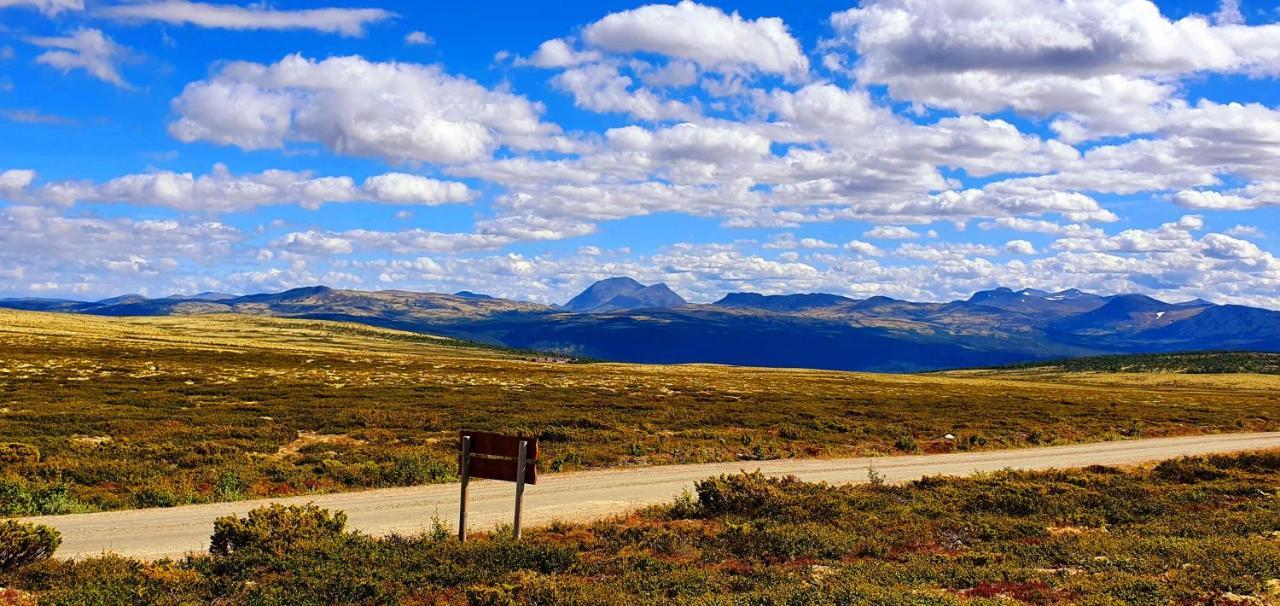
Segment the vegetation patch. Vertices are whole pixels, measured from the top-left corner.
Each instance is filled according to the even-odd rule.
[[[455,481],[457,432],[464,428],[542,436],[546,471],[644,465],[945,452],[1203,433],[1280,429],[1280,375],[1120,375],[1047,371],[1005,371],[974,375],[889,375],[691,365],[561,364],[532,361],[509,351],[459,346],[447,339],[335,322],[235,316],[124,318],[0,311],[0,515],[15,516],[161,506]]]
[[[1076,358],[1044,362],[1030,362],[998,367],[1005,369],[1049,369],[1066,372],[1151,373],[1222,374],[1232,373],[1280,374],[1280,353],[1219,351],[1215,352],[1197,352],[1101,356]]]
[[[422,535],[373,538],[346,530],[342,516],[311,507],[272,507],[217,521],[212,554],[147,564],[112,556],[30,564],[0,576],[0,585],[31,593],[43,604],[450,604],[750,605],[923,604],[1275,604],[1280,596],[1280,452],[1183,459],[1139,469],[1092,468],[1038,472],[1002,472],[967,478],[930,477],[907,485],[833,486],[744,474],[706,479],[688,497],[626,517],[586,525],[560,524],[529,530],[519,543],[497,530],[460,545],[443,526]]]

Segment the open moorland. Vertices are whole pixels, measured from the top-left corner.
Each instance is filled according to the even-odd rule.
[[[303,509],[260,509],[246,518],[222,518],[214,525],[211,554],[151,563],[112,556],[36,563],[0,576],[0,585],[11,587],[13,603],[121,605],[132,604],[476,604],[689,605],[966,604],[1275,604],[1280,598],[1280,452],[1175,460],[1131,470],[1101,467],[1041,472],[1003,472],[967,478],[928,478],[903,486],[875,483],[837,487],[750,475],[723,476],[700,482],[695,495],[627,517],[586,525],[558,524],[529,531],[519,543],[500,530],[459,544],[445,530],[408,537],[373,538],[344,530],[342,514]]]
[[[616,466],[972,450],[1155,436],[1280,429],[1280,377],[1271,375],[1105,374],[1039,369],[940,375],[885,375],[708,366],[655,366],[574,362],[354,324],[230,315],[118,318],[3,311],[0,320],[0,515],[24,515],[156,506],[439,482],[456,477],[455,432],[464,427],[536,434],[544,440],[544,471]]]

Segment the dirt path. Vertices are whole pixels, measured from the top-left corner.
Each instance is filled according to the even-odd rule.
[[[1028,449],[912,456],[825,460],[791,460],[670,466],[543,475],[539,485],[527,488],[524,516],[526,525],[538,525],[557,520],[580,522],[623,513],[641,506],[668,501],[700,479],[719,474],[758,469],[768,475],[795,475],[805,480],[847,483],[866,482],[870,466],[890,482],[908,481],[926,475],[960,475],[1006,468],[1029,469],[1129,464],[1207,453],[1280,448],[1280,432],[1149,439]],[[58,557],[80,557],[109,551],[132,557],[156,558],[206,550],[215,517],[242,513],[268,503],[303,504],[310,502],[348,514],[351,526],[369,534],[412,533],[429,528],[435,516],[448,525],[456,524],[458,485],[449,484],[180,507],[41,517],[26,519],[58,528],[64,539]],[[489,481],[473,481],[469,501],[469,528],[484,530],[511,519],[513,484]]]

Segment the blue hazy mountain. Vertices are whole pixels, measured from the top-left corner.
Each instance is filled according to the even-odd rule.
[[[851,370],[916,371],[1110,354],[1218,350],[1280,351],[1280,311],[1198,301],[1167,303],[1145,295],[1125,294],[1107,296],[1071,289],[1056,292],[994,288],[951,302],[912,302],[881,296],[859,299],[824,293],[778,295],[734,292],[711,304],[690,304],[663,284],[646,285],[622,276],[596,282],[562,307],[492,297],[465,291],[453,294],[400,291],[357,291],[314,286],[279,292],[224,297],[217,293],[157,299],[128,295],[95,302],[32,298],[0,300],[0,308],[106,315],[155,315],[217,313],[245,313],[345,321],[437,334],[498,345],[552,351],[606,360],[655,363],[716,363]]]
[[[644,309],[678,307],[687,304],[685,300],[662,283],[646,286],[629,277],[615,277],[596,282],[564,305],[562,309],[575,312],[594,313],[632,309]]]
[[[790,312],[855,303],[854,299],[838,295],[822,293],[814,293],[783,295],[763,295],[758,293],[740,292],[727,294],[713,305],[722,307],[735,308],[756,309],[779,312]]]

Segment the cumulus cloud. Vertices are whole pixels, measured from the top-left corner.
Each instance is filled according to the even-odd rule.
[[[6,251],[2,262],[16,264],[21,270],[19,279],[28,280],[25,287],[9,284],[7,290],[34,292],[40,291],[38,283],[52,283],[55,288],[67,293],[81,289],[117,292],[120,283],[135,284],[134,280],[169,279],[178,271],[182,260],[206,262],[232,254],[235,245],[243,240],[243,234],[231,226],[211,221],[185,222],[170,220],[147,220],[63,217],[55,209],[30,206],[15,206],[0,210],[0,248]]]
[[[1057,125],[1062,133],[1076,139],[1146,130],[1158,110],[1178,90],[1169,82],[1193,74],[1205,72],[1275,75],[1280,49],[1280,25],[1245,26],[1220,20],[1216,25],[1197,15],[1171,21],[1149,0],[1090,0],[1082,2],[1039,0],[1029,3],[984,3],[980,11],[964,0],[874,0],[831,16],[837,37],[828,44],[856,49],[855,74],[865,84],[886,84],[894,97],[958,111],[992,112],[1007,108],[1046,117],[1063,111],[1073,117]]]
[[[410,45],[415,45],[424,46],[433,44],[434,40],[424,32],[420,31],[413,31],[406,35],[404,39],[405,44]]]
[[[916,239],[922,237],[919,233],[914,231],[907,227],[903,226],[877,226],[865,232],[862,236],[873,239]]]
[[[852,240],[844,244],[844,248],[855,253],[866,256],[882,256],[886,253],[881,249],[873,244],[864,241]]]
[[[592,46],[615,53],[649,52],[692,61],[706,70],[726,72],[755,71],[798,77],[808,71],[808,61],[799,45],[780,18],[743,19],[738,13],[728,14],[719,9],[685,0],[675,5],[654,4],[610,14],[585,28],[582,35],[585,42]]]
[[[289,233],[271,242],[273,247],[297,254],[319,256],[350,253],[354,251],[387,251],[399,254],[405,254],[426,252],[451,253],[480,250],[495,249],[511,242],[511,238],[499,235],[460,233],[446,233],[417,229],[398,231],[384,231],[356,229],[339,232],[325,232],[313,230]]]
[[[0,196],[13,197],[23,193],[34,181],[37,176],[35,170],[24,169],[11,169],[0,172]]]
[[[566,40],[557,38],[543,42],[532,56],[527,59],[521,59],[516,62],[520,64],[544,68],[564,68],[597,61],[604,57],[600,52],[591,50],[582,51],[576,50]]]
[[[1012,240],[1007,242],[1004,246],[1005,251],[1012,254],[1025,255],[1033,255],[1037,254],[1037,250],[1031,242],[1027,240]]]
[[[207,141],[250,149],[281,148],[287,140],[318,142],[339,153],[383,158],[396,163],[411,162],[455,163],[481,159],[503,146],[519,150],[557,148],[558,126],[541,121],[541,106],[517,95],[488,89],[469,79],[448,74],[438,66],[390,62],[372,62],[359,57],[335,57],[319,61],[292,54],[273,65],[239,62],[226,64],[209,79],[188,84],[172,105],[179,118],[170,124],[169,133],[183,142]]]
[[[1239,224],[1223,232],[1227,235],[1236,237],[1260,239],[1266,237],[1266,233],[1260,228],[1256,226]]]
[[[1261,182],[1251,184],[1242,188],[1222,192],[1209,190],[1185,190],[1179,192],[1172,197],[1175,203],[1186,208],[1206,210],[1247,210],[1280,205],[1280,182]]]
[[[1270,83],[1280,62],[1275,25],[1244,26],[1222,5],[1218,15],[1170,19],[1147,0],[1039,0],[1018,4],[948,0],[869,0],[831,18],[835,37],[816,48],[828,70],[852,70],[857,82],[817,80],[785,23],[773,18],[755,19],[688,2],[621,11],[498,62],[549,69],[545,76],[581,110],[609,115],[568,134],[544,119],[542,106],[502,85],[489,87],[435,66],[343,57],[218,64],[173,100],[172,136],[254,150],[310,146],[410,167],[364,179],[287,171],[238,175],[220,167],[205,175],[158,170],[101,181],[38,182],[31,171],[0,171],[0,194],[16,205],[41,204],[51,218],[74,202],[159,206],[194,214],[233,212],[274,204],[365,202],[415,206],[467,202],[489,191],[467,231],[357,229],[362,218],[294,227],[274,223],[228,250],[240,267],[191,271],[198,258],[139,251],[110,255],[102,269],[150,285],[219,275],[200,289],[262,289],[327,281],[359,287],[480,290],[558,302],[597,278],[621,274],[667,283],[698,300],[714,299],[727,290],[818,291],[944,300],[994,285],[1146,292],[1254,303],[1277,300],[1280,269],[1247,228],[1205,233],[1206,219],[1192,216],[1152,228],[1148,207],[1176,205],[1209,213],[1248,209],[1250,221],[1265,225],[1280,197],[1280,107],[1220,100],[1185,101],[1183,81],[1205,73],[1245,74]],[[569,243],[554,253],[516,254],[504,249],[514,244],[578,238],[602,230],[601,223],[663,212],[717,219],[723,227],[765,230],[760,240],[668,245],[645,255]],[[80,278],[49,265],[0,259],[0,278],[59,292]],[[924,238],[938,222],[953,226],[945,239],[886,244],[894,235]],[[396,209],[390,215],[430,225],[434,211]],[[970,222],[983,230],[985,244],[959,241]],[[827,240],[836,228],[865,238],[837,245]],[[343,35],[363,34],[373,19],[353,28],[324,30]],[[301,14],[307,12],[226,6],[238,10]],[[215,7],[175,1],[154,6]],[[107,220],[103,229],[136,230]],[[811,223],[845,223],[806,231]]]
[[[427,206],[471,201],[475,194],[463,183],[449,182],[403,173],[388,173],[367,178],[359,187],[351,177],[314,177],[307,173],[278,170],[270,170],[255,174],[235,175],[220,163],[207,175],[163,171],[126,175],[100,183],[84,181],[55,181],[33,189],[34,171],[6,171],[0,174],[0,192],[19,200],[64,205],[80,202],[117,202],[137,205],[166,207],[184,211],[216,214],[243,211],[266,205],[295,204],[308,209],[315,209],[326,203],[365,202]]]
[[[589,63],[568,69],[556,75],[552,81],[556,87],[571,94],[577,107],[601,113],[623,113],[643,120],[658,121],[697,118],[701,113],[697,103],[667,99],[646,88],[632,86],[636,83],[632,78],[621,73],[618,66],[605,63]]]
[[[374,8],[351,9],[343,8],[319,8],[296,10],[279,10],[258,5],[244,6],[195,2],[184,0],[161,0],[152,2],[106,6],[95,10],[93,14],[110,19],[129,22],[156,21],[174,25],[193,25],[201,27],[240,30],[278,30],[305,29],[354,37],[363,36],[367,25],[395,18],[395,14],[386,10]]]
[[[40,47],[48,49],[37,56],[35,61],[55,68],[65,73],[75,70],[83,70],[96,78],[125,89],[132,88],[119,73],[118,64],[130,53],[129,49],[114,42],[100,30],[92,28],[79,28],[67,36],[59,37],[27,37],[27,42]]]

